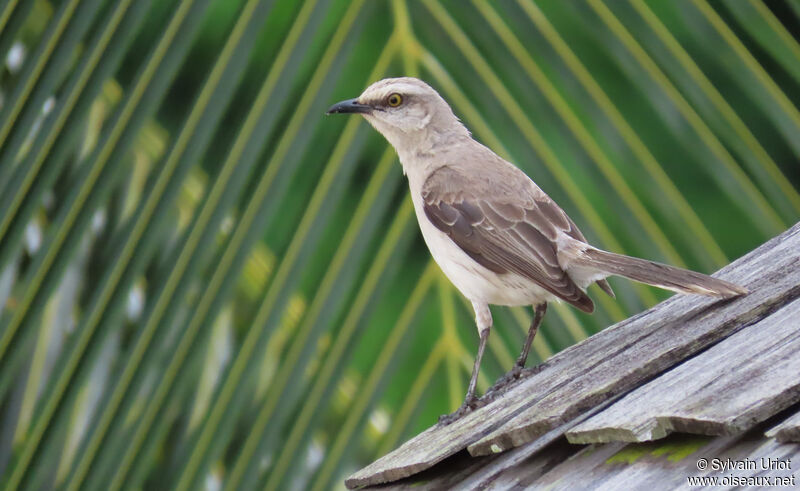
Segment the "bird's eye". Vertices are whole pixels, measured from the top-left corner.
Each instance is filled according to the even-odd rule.
[[[387,99],[387,104],[391,107],[398,107],[401,103],[402,105],[403,100],[401,95],[396,93],[392,93]]]

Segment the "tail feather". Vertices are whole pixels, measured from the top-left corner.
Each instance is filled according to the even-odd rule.
[[[734,297],[748,293],[747,289],[737,285],[699,273],[643,259],[613,253],[593,248],[582,251],[580,260],[585,266],[615,275],[622,276],[639,282],[677,292],[696,294],[725,298]]]

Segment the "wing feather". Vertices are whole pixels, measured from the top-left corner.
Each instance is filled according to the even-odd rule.
[[[531,189],[509,189],[509,182],[497,183],[498,192],[492,192],[492,183],[483,180],[477,188],[455,169],[446,166],[438,169],[429,176],[422,189],[423,207],[426,215],[434,226],[445,233],[467,254],[477,262],[495,273],[504,274],[512,272],[529,279],[547,291],[584,311],[591,312],[594,307],[592,301],[572,280],[560,266],[558,261],[556,239],[559,233],[566,233],[575,238],[580,232],[562,210],[543,193],[539,196],[534,196]]]

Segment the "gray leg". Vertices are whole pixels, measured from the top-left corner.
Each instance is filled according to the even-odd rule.
[[[547,303],[543,303],[534,307],[534,314],[525,343],[521,353],[516,362],[516,366],[520,368],[524,368],[531,346],[539,327],[546,312],[547,307]]]
[[[479,342],[478,351],[474,363],[466,396],[464,401],[460,408],[450,415],[444,415],[439,418],[439,423],[447,425],[474,409],[477,402],[477,398],[475,394],[478,376],[480,369],[481,361],[484,354],[492,324],[492,320],[491,313],[487,304],[483,303],[472,302],[473,307],[476,315],[476,322],[479,334]]]
[[[473,301],[472,304],[476,317],[476,324],[479,334],[479,346],[464,403],[464,406],[470,405],[475,402],[475,391],[481,362],[492,325],[492,317],[488,304]]]
[[[523,370],[533,341],[544,316],[546,311],[547,306],[546,302],[538,305],[534,309],[534,315],[529,329],[528,334],[520,355],[511,369],[495,383],[491,390],[495,391],[503,388],[513,381],[519,378]]]
[[[472,404],[476,399],[475,392],[481,362],[490,331],[490,327],[480,332],[480,337],[478,351],[475,359],[471,376],[466,396],[463,405],[468,406]]]

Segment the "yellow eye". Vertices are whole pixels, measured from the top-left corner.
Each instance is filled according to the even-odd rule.
[[[398,107],[403,101],[402,96],[399,94],[395,93],[390,95],[387,99],[387,104],[391,107]]]

